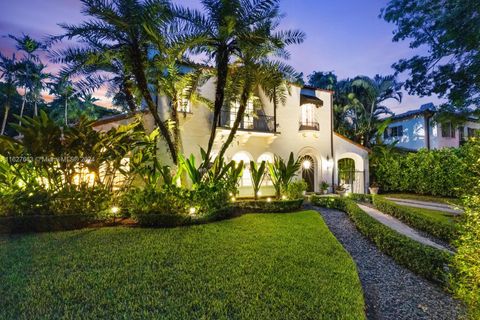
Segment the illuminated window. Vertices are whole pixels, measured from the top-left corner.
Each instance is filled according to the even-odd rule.
[[[180,104],[178,106],[177,111],[185,113],[191,113],[191,102],[188,98],[187,100],[187,93],[186,89],[184,90],[183,91],[182,96],[180,100]]]

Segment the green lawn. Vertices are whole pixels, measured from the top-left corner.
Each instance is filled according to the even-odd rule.
[[[452,214],[447,212],[427,209],[421,208],[414,208],[416,207],[397,205],[418,215],[424,216],[444,224],[451,225],[453,226],[455,223],[455,218]]]
[[[461,204],[461,200],[457,198],[453,198],[441,197],[425,195],[414,194],[404,193],[385,193],[387,194],[382,194],[383,196],[401,199],[418,200],[420,201],[435,202],[453,205],[459,205]]]
[[[311,210],[289,214],[251,214],[212,224],[171,229],[145,229],[120,227],[25,235],[0,238],[0,319],[64,318],[187,319],[364,319],[364,301],[354,262],[330,232],[319,215]]]

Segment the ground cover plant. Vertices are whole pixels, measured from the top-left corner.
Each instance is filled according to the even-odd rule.
[[[319,215],[312,210],[289,214],[250,214],[233,219],[205,225],[167,229],[151,229],[119,227],[0,237],[0,318],[16,319],[37,318],[154,318],[177,319],[221,318],[238,319],[319,319],[365,319],[363,295],[354,262],[330,232]]]

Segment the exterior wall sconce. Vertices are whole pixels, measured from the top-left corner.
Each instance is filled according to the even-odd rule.
[[[332,159],[328,156],[327,155],[326,162],[326,167],[329,171],[330,170],[333,168],[333,159]]]

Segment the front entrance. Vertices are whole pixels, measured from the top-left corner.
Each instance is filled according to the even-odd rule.
[[[339,185],[343,185],[346,188],[347,192],[354,193],[364,193],[364,171],[360,171],[355,169],[355,161],[349,158],[345,158],[338,161],[338,181]]]
[[[312,157],[308,156],[304,156],[301,160],[302,174],[302,178],[307,184],[307,192],[314,192],[315,190],[315,163]]]

